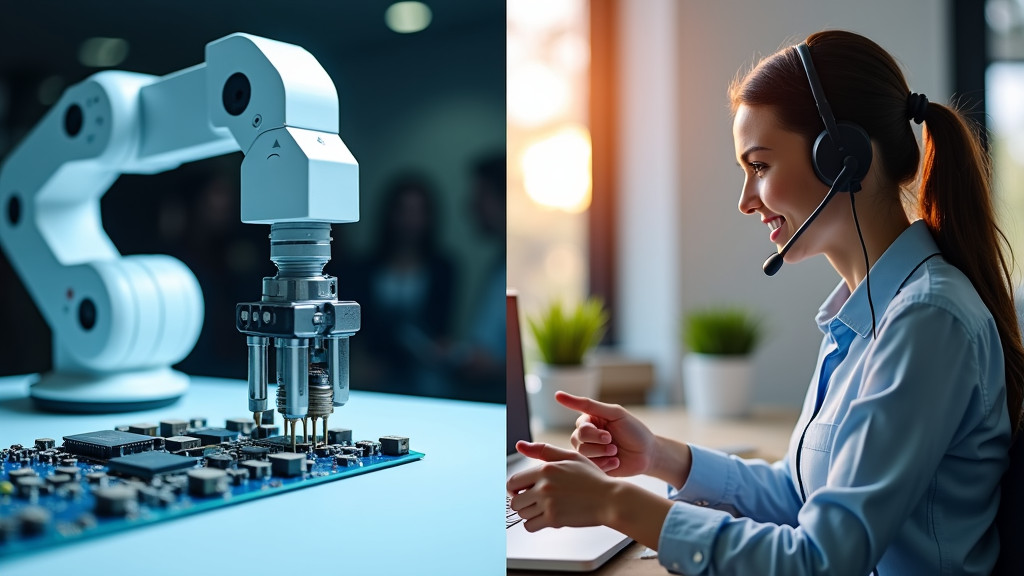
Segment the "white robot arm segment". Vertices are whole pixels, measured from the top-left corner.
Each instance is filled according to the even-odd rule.
[[[242,164],[242,219],[250,223],[358,221],[358,165],[338,136],[338,98],[332,81],[313,56],[300,47],[236,33],[206,45],[206,62],[162,77],[118,71],[102,71],[69,88],[50,112],[0,165],[0,243],[54,333],[54,370],[32,388],[33,398],[50,408],[92,411],[149,408],[176,400],[188,382],[168,367],[188,355],[198,338],[203,316],[203,298],[194,276],[183,263],[166,256],[120,256],[102,228],[99,200],[121,173],[151,174],[175,168],[183,163],[240,150],[247,154]]]

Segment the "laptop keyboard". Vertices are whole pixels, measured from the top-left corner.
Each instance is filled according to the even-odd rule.
[[[517,524],[523,520],[516,511],[511,508],[511,497],[506,495],[506,530]]]

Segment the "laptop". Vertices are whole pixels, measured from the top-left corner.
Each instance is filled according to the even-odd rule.
[[[507,512],[507,569],[518,569],[579,572],[595,570],[630,543],[630,538],[610,528],[604,527],[545,529],[532,533],[526,531],[523,520],[509,508]],[[517,440],[532,441],[525,378],[517,296],[514,291],[508,291],[506,297],[506,337],[507,349],[506,366],[507,388],[507,477],[540,464],[538,460],[527,459],[515,450]],[[666,483],[650,477],[638,477],[630,480],[659,495],[666,495]]]

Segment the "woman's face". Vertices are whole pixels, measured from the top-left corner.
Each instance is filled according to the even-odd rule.
[[[750,106],[741,103],[736,112],[733,129],[736,158],[746,174],[738,207],[743,214],[758,214],[765,225],[769,240],[780,249],[807,219],[829,190],[816,176],[811,165],[810,146],[804,136],[781,128],[772,107],[766,106]],[[836,223],[843,222],[843,202],[831,202],[787,254],[786,260],[795,262],[816,254],[828,252],[830,241],[834,241],[838,235],[834,234]]]

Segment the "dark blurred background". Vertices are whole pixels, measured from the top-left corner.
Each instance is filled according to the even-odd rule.
[[[64,2],[46,1],[7,3],[0,18],[0,160],[29,132],[67,87],[105,68],[164,75],[203,62],[206,43],[234,32],[245,32],[299,45],[317,58],[338,87],[341,137],[360,163],[361,222],[334,226],[333,258],[324,271],[339,278],[339,298],[359,301],[363,307],[363,329],[352,340],[352,388],[496,402],[504,402],[505,176],[505,3],[497,0],[423,0],[430,12],[430,25],[415,33],[398,33],[389,28],[384,15],[393,3],[387,0],[200,2]],[[277,272],[269,259],[269,226],[241,224],[239,217],[240,152],[192,163],[156,176],[123,175],[102,199],[103,224],[122,254],[165,253],[181,259],[195,272],[204,294],[207,317],[197,346],[178,368],[190,374],[246,378],[246,339],[233,328],[234,304],[259,299],[262,278]],[[0,376],[45,371],[51,366],[50,332],[4,255],[0,254]]]

